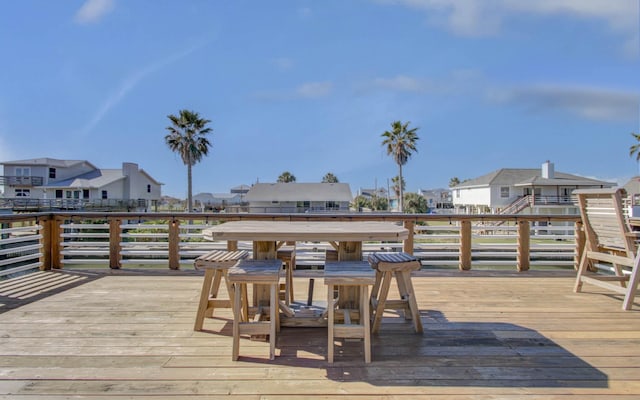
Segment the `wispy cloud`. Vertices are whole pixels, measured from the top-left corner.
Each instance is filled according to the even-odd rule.
[[[296,88],[295,93],[298,97],[303,98],[315,98],[324,97],[330,94],[333,86],[331,82],[312,82],[303,84]]]
[[[491,99],[499,102],[523,107],[527,110],[534,113],[563,111],[592,120],[621,121],[631,121],[638,120],[640,112],[640,94],[604,88],[588,87],[572,87],[551,85],[544,86],[522,87],[491,92]]]
[[[88,123],[81,129],[80,134],[85,135],[92,131],[108,113],[112,109],[125,98],[128,93],[135,88],[138,83],[153,73],[189,55],[205,45],[208,42],[203,42],[194,45],[182,51],[174,53],[169,56],[154,63],[148,65],[136,71],[124,79],[114,92],[111,93],[99,108]]]
[[[478,36],[495,34],[499,32],[504,22],[516,15],[528,14],[541,16],[550,15],[559,15],[572,18],[589,19],[603,22],[612,33],[623,36],[623,43],[621,47],[628,53],[638,55],[638,37],[639,23],[638,18],[640,6],[638,0],[537,0],[529,1],[523,0],[467,0],[463,1],[455,0],[373,0],[379,3],[404,6],[424,11],[429,22],[433,25],[443,27],[458,35],[465,36]]]
[[[448,94],[458,92],[463,89],[468,89],[476,86],[483,81],[484,78],[480,72],[472,69],[451,70],[444,78],[437,79],[417,77],[399,74],[393,77],[379,77],[356,85],[357,92],[365,92],[373,90],[393,91],[398,92],[429,93]]]
[[[81,24],[89,24],[98,22],[106,15],[111,12],[114,7],[114,0],[86,0],[84,3],[76,13],[74,17],[74,22]]]
[[[310,82],[304,83],[291,90],[273,91],[258,92],[252,96],[258,99],[265,101],[285,101],[301,99],[316,99],[328,96],[330,95],[333,89],[333,83],[326,81],[324,82]]]

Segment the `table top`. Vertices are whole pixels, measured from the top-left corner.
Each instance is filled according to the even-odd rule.
[[[377,241],[406,240],[409,236],[409,231],[402,226],[387,222],[359,221],[355,222],[341,221],[315,221],[311,222],[301,221],[231,221],[202,230],[204,237],[210,240],[242,240],[265,241]]]

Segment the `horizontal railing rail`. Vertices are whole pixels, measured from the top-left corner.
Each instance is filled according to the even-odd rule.
[[[47,269],[94,265],[113,268],[160,265],[173,269],[192,266],[194,258],[212,250],[226,248],[227,242],[205,240],[202,231],[210,226],[228,221],[247,220],[318,221],[385,221],[404,225],[412,234],[401,243],[369,242],[362,244],[365,255],[372,251],[405,251],[417,256],[425,267],[446,267],[455,266],[464,271],[476,266],[512,266],[521,271],[528,270],[531,266],[575,268],[585,241],[578,215],[488,215],[369,213],[270,214],[188,213],[55,212],[0,215],[0,277],[31,269]],[[297,257],[299,265],[323,265],[325,251],[330,248],[329,243],[299,243]],[[241,248],[252,249],[249,242],[236,244]]]

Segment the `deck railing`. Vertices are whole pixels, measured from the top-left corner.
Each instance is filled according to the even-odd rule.
[[[353,221],[385,221],[402,224],[413,233],[406,241],[395,243],[368,242],[362,245],[365,253],[382,250],[403,251],[415,254],[425,267],[456,267],[465,271],[475,266],[511,266],[520,271],[528,270],[532,266],[576,267],[584,241],[579,216],[558,215],[439,215],[385,213],[281,214],[96,213],[86,212],[79,213],[58,212],[0,215],[0,277],[31,269],[70,268],[76,266],[99,266],[115,268],[138,266],[163,265],[171,269],[192,268],[195,257],[211,250],[226,248],[226,242],[205,240],[201,231],[212,225],[232,220]],[[298,265],[322,265],[327,243],[298,243]],[[249,243],[238,243],[239,247],[251,248]]]

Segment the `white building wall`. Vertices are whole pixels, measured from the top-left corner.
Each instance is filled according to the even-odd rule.
[[[482,205],[489,206],[491,199],[491,191],[489,187],[484,187],[480,188],[469,188],[453,189],[453,205]]]

